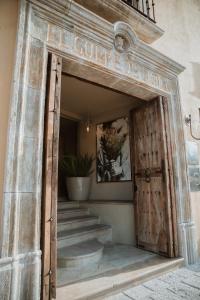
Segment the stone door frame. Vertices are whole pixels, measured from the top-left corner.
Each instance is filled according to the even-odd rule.
[[[65,62],[63,70],[97,83],[148,100],[157,95],[167,97],[169,102],[170,132],[173,148],[174,182],[175,180],[178,231],[179,241],[179,254],[185,258],[186,263],[195,263],[197,255],[197,247],[195,239],[195,225],[192,218],[187,170],[184,135],[179,91],[178,76],[184,69],[182,66],[140,41],[130,26],[122,21],[112,24],[97,16],[70,0],[33,0],[29,1],[21,0],[20,3],[15,66],[12,88],[6,165],[3,203],[2,234],[0,269],[13,294],[14,299],[23,299],[23,291],[19,287],[30,285],[29,291],[30,299],[40,299],[41,249],[40,243],[42,166],[44,114],[46,83],[47,60],[48,52],[52,52],[62,56]]]

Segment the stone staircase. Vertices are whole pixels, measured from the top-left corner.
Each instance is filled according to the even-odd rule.
[[[73,201],[58,202],[58,207],[57,216],[58,220],[57,227],[57,234],[58,256],[58,267],[76,268],[80,268],[86,266],[88,267],[97,265],[101,258],[103,253],[104,244],[112,240],[112,229],[110,225],[106,225],[100,224],[100,220],[98,216],[94,216],[90,214],[88,208],[84,208],[80,206],[79,202]]]

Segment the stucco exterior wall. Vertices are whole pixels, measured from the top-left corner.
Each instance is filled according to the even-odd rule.
[[[196,136],[200,137],[200,117],[199,113],[200,103],[200,86],[199,82],[200,74],[200,37],[199,33],[200,23],[200,2],[196,0],[186,1],[188,0],[173,0],[169,1],[161,0],[156,2],[156,15],[157,25],[161,27],[165,32],[161,38],[152,44],[153,47],[186,67],[185,71],[179,76],[183,122],[185,115],[191,114],[192,118],[192,125],[194,133]],[[200,204],[200,192],[194,191],[191,190],[191,201],[194,220],[196,224],[196,232],[198,243],[199,256],[200,254],[200,224],[199,220]],[[188,173],[193,167],[198,168],[200,164],[200,141],[196,141],[192,138],[188,127],[184,125],[185,136],[186,142],[191,141],[197,145],[198,149],[198,162],[192,164],[192,166],[188,160]],[[187,144],[190,148],[190,143]]]
[[[1,213],[3,189],[4,172],[6,153],[7,132],[8,124],[9,106],[10,102],[11,90],[11,83],[13,71],[14,61],[14,57],[16,41],[17,22],[18,14],[18,0],[1,0],[0,3],[0,101],[1,105],[0,114],[0,211]]]

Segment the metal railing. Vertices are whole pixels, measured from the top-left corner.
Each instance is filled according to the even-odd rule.
[[[122,1],[140,13],[151,21],[155,23],[156,23],[155,18],[155,4],[154,0],[120,0]]]

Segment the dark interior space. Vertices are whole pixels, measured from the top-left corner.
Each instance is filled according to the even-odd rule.
[[[70,154],[77,155],[78,132],[78,122],[68,119],[64,117],[60,117],[60,126],[59,147],[59,161],[61,160],[64,155]],[[58,179],[58,197],[66,197],[67,193],[65,181],[65,177],[61,168],[59,164]]]

